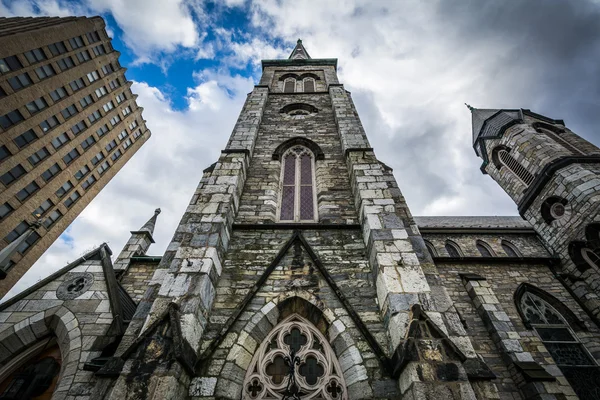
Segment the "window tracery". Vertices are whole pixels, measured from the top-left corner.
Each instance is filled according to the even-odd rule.
[[[289,149],[282,157],[281,188],[279,218],[280,221],[298,222],[314,222],[316,219],[316,201],[314,155],[307,147],[297,145]]]
[[[336,357],[324,336],[309,322],[295,313],[277,326],[265,339],[256,352],[250,365],[244,382],[243,399],[347,399],[346,387],[342,372]]]
[[[558,311],[545,300],[533,293],[527,291],[522,294],[519,304],[522,314],[528,321],[536,332],[546,348],[579,397],[583,399],[595,399],[600,398],[600,369],[594,360]]]

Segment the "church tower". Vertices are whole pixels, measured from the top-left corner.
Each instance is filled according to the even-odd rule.
[[[377,159],[370,145],[350,95],[337,78],[337,59],[312,59],[300,40],[287,60],[262,60],[262,77],[247,98],[229,141],[216,163],[207,168],[115,355],[125,364],[108,364],[101,374],[120,377],[106,396],[113,399],[136,398],[251,399],[290,398],[365,399],[377,398],[460,399],[487,398],[496,390],[488,381],[494,375],[476,354],[390,168]]]
[[[600,321],[600,269],[600,164],[600,149],[577,135],[567,128],[562,120],[555,120],[535,113],[526,109],[477,109],[469,106],[472,113],[473,141],[476,154],[483,159],[482,172],[488,174],[505,190],[518,206],[519,214],[532,225],[545,245],[560,261],[555,274],[557,279],[562,281],[597,325]]]

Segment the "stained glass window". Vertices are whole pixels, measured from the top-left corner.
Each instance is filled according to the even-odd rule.
[[[519,300],[522,313],[528,320],[536,331],[548,351],[569,382],[580,399],[600,399],[600,369],[594,360],[567,324],[559,312],[547,302],[535,294],[526,291]]]
[[[280,399],[284,398],[293,399],[297,398],[318,399],[348,399],[345,384],[338,361],[327,340],[312,324],[297,314],[293,314],[273,329],[258,348],[246,373],[242,399]]]
[[[307,148],[300,146],[293,146],[283,157],[280,213],[279,217],[280,221],[300,222],[311,221],[315,221],[315,199],[314,176],[314,156]]]

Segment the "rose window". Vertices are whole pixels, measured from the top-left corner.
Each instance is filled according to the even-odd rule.
[[[345,384],[337,358],[323,335],[308,321],[297,315],[293,315],[285,320],[270,333],[258,349],[249,367],[244,384],[243,399],[347,399]]]

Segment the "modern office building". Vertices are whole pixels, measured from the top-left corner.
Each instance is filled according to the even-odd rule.
[[[41,216],[41,226],[22,243],[4,269],[6,276],[0,283],[0,297],[6,293],[59,236],[150,136],[133,93],[118,59],[120,53],[113,49],[102,18],[67,17],[19,18],[0,18],[0,248],[4,248],[26,231]]]

